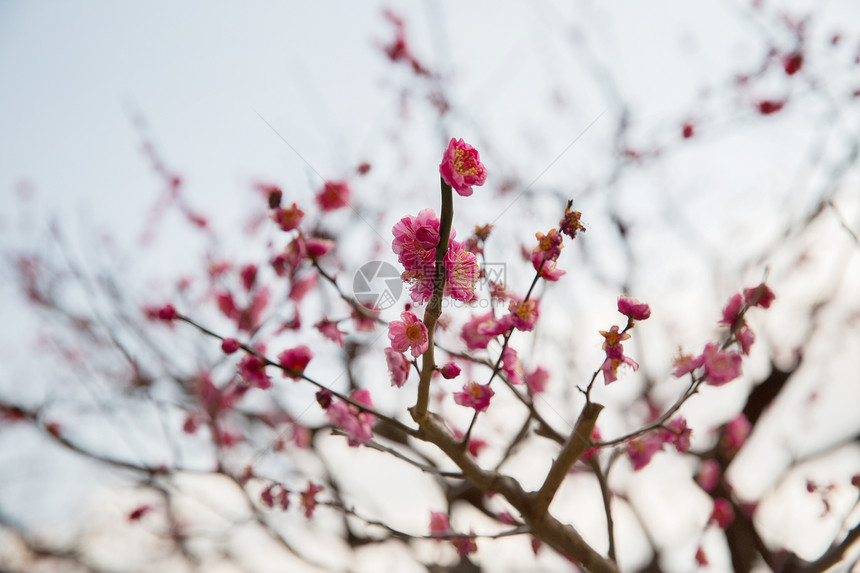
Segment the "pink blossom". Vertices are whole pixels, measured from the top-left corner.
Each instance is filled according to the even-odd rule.
[[[706,459],[701,464],[696,480],[699,486],[706,492],[710,493],[718,485],[721,474],[721,468],[719,463],[713,459]]]
[[[541,278],[549,282],[557,282],[560,278],[566,274],[566,271],[557,268],[557,263],[553,261],[551,262],[546,262],[541,269],[540,274]],[[539,263],[535,265],[535,269],[538,269]]]
[[[424,265],[420,265],[405,271],[401,275],[401,280],[405,283],[410,284],[410,296],[413,302],[420,304],[428,301],[432,296],[434,290],[435,278],[435,263],[429,263]]]
[[[328,239],[310,237],[305,239],[304,242],[307,254],[314,258],[319,258],[331,251],[335,246],[335,242]]]
[[[444,182],[462,196],[469,196],[473,194],[472,185],[480,186],[485,183],[487,176],[486,170],[480,159],[478,151],[461,139],[452,138],[443,156],[440,166],[440,174]]]
[[[240,361],[238,365],[239,374],[245,382],[251,386],[266,390],[272,386],[271,380],[265,371],[265,364],[264,360],[257,356],[252,354],[246,354]]]
[[[507,375],[509,382],[516,385],[523,384],[523,369],[518,357],[517,351],[510,346],[507,346],[502,354],[502,368]]]
[[[477,545],[475,540],[473,537],[461,536],[450,538],[451,543],[453,544],[459,555],[464,556],[473,553],[477,551]]]
[[[734,294],[729,300],[722,313],[722,318],[719,323],[728,326],[733,329],[740,317],[740,313],[744,305],[744,300],[741,294]]]
[[[470,350],[474,350],[487,348],[490,341],[497,336],[505,333],[512,327],[512,320],[509,314],[499,319],[494,318],[492,311],[485,314],[474,317],[464,325],[461,334],[462,338]]]
[[[755,334],[750,328],[743,324],[738,330],[736,338],[741,347],[741,351],[744,355],[748,355],[751,348],[755,340]]]
[[[748,306],[759,306],[765,309],[769,308],[771,304],[775,299],[775,295],[765,283],[762,283],[755,287],[744,289],[743,294],[745,302]]]
[[[439,369],[440,374],[446,379],[452,379],[457,377],[461,372],[461,368],[454,363],[455,362],[451,362],[446,364]]]
[[[399,262],[408,270],[413,269],[418,266],[428,264],[435,265],[435,249],[439,242],[439,220],[431,208],[420,211],[417,217],[407,216],[401,219],[392,229],[394,237],[392,248],[393,252],[398,255]]]
[[[306,294],[315,288],[318,282],[318,275],[314,273],[315,274],[309,274],[302,278],[293,281],[288,295],[289,299],[297,303],[302,301]]]
[[[661,450],[663,442],[660,436],[652,433],[646,436],[631,440],[627,443],[627,453],[635,471],[640,470],[649,464],[654,454]]]
[[[602,347],[606,354],[606,358],[601,367],[604,376],[605,384],[609,384],[617,380],[617,370],[623,364],[629,365],[634,371],[638,370],[638,364],[629,357],[623,354],[623,347],[621,342],[630,338],[630,334],[626,332],[619,332],[619,326],[613,325],[609,331],[600,331],[600,333],[605,339]]]
[[[557,260],[563,247],[563,236],[555,229],[551,229],[546,235],[540,232],[535,233],[539,244],[533,250],[531,259],[536,270],[539,267],[541,262],[545,261],[549,263]]]
[[[158,311],[158,318],[162,320],[169,321],[174,320],[179,316],[176,310],[171,304],[167,304]]]
[[[403,386],[407,380],[409,374],[410,362],[403,353],[390,348],[385,348],[385,353],[386,361],[390,375],[391,385],[399,388]]]
[[[428,332],[427,327],[418,318],[413,312],[406,311],[401,314],[402,321],[393,321],[389,323],[389,331],[388,335],[393,349],[399,352],[411,351],[413,357],[418,357],[426,351],[429,345]]]
[[[711,385],[718,386],[736,379],[741,373],[741,356],[737,353],[720,350],[718,345],[713,343],[708,343],[703,353],[703,362],[706,373],[706,382]]]
[[[690,440],[692,430],[687,427],[686,418],[679,416],[671,421],[668,425],[667,429],[663,430],[662,434],[662,438],[665,443],[672,443],[678,452],[685,452],[689,450],[691,445]]]
[[[299,379],[313,356],[311,349],[305,345],[299,345],[297,347],[283,351],[277,357],[281,365],[294,372],[283,371],[283,376],[286,377],[288,376],[295,380]]]
[[[679,378],[695,370],[703,365],[704,357],[701,355],[694,357],[688,354],[682,354],[674,360],[675,369],[673,373],[675,377]]]
[[[317,194],[316,199],[317,203],[323,211],[332,211],[347,206],[350,199],[350,190],[348,184],[342,181],[327,181],[324,185],[322,190]]]
[[[531,300],[527,301],[517,300],[512,300],[508,307],[514,327],[521,331],[533,331],[535,323],[539,315],[538,308],[538,301]]]
[[[240,270],[240,276],[244,287],[246,291],[250,291],[256,281],[258,269],[256,265],[252,264],[244,265]]]
[[[315,497],[315,495],[323,490],[323,487],[316,485],[309,481],[306,490],[300,494],[301,501],[301,505],[304,510],[306,518],[310,519],[318,503]]]
[[[722,529],[726,529],[734,520],[735,516],[733,507],[729,501],[723,498],[718,498],[714,500],[714,507],[709,521],[716,523],[717,526]]]
[[[346,333],[339,330],[337,322],[330,321],[326,319],[323,319],[315,325],[315,326],[322,335],[336,343],[342,348],[344,343],[343,337]]]
[[[223,338],[221,345],[222,351],[226,354],[232,354],[239,350],[241,344],[234,338]]]
[[[634,299],[623,296],[619,296],[617,304],[618,304],[618,311],[622,314],[627,316],[629,320],[644,320],[650,317],[651,311],[649,305]]]
[[[355,447],[372,439],[372,429],[375,418],[372,414],[363,411],[351,404],[340,400],[336,401],[331,400],[326,409],[326,416],[332,424],[341,427],[347,435],[349,446]],[[373,407],[369,394],[365,388],[354,391],[351,397],[353,401],[368,407]],[[325,403],[319,395],[318,400],[321,404]]]
[[[706,553],[705,553],[703,547],[698,547],[696,552],[695,557],[697,564],[703,567],[707,567],[709,564]]]
[[[291,231],[299,227],[303,218],[305,213],[297,207],[296,203],[292,203],[291,208],[277,208],[272,214],[272,218],[278,225],[282,231],[287,232]]]
[[[549,372],[542,367],[538,366],[535,370],[527,375],[525,381],[532,393],[537,394],[543,393],[550,376]]]
[[[456,392],[453,394],[455,403],[467,407],[471,407],[478,411],[482,411],[487,408],[494,393],[489,385],[482,385],[472,381],[464,385],[462,392]]]
[[[430,511],[430,523],[429,527],[431,535],[436,536],[441,535],[445,535],[450,532],[450,526],[447,514],[440,512]],[[441,540],[437,540],[437,542]]]
[[[725,449],[732,453],[737,452],[744,444],[752,430],[752,426],[745,415],[741,413],[727,424],[725,430],[722,443]]]
[[[463,244],[451,239],[444,260],[444,265],[447,272],[447,280],[445,286],[445,294],[463,302],[473,302],[477,297],[474,291],[479,277],[479,270],[476,256],[464,248]]]

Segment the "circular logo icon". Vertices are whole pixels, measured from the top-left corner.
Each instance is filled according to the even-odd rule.
[[[398,269],[391,264],[383,261],[371,261],[361,266],[354,276],[353,285],[353,294],[356,300],[363,306],[369,309],[383,310],[392,307],[398,300],[402,292],[403,285]]]

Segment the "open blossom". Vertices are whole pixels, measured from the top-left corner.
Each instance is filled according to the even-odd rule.
[[[629,365],[634,371],[638,370],[639,365],[634,360],[627,356],[622,355],[618,358],[615,358],[607,356],[601,367],[604,376],[605,384],[609,384],[617,380],[618,378],[617,372],[619,367],[624,364]]]
[[[627,445],[627,453],[633,466],[634,471],[638,471],[648,465],[654,454],[662,449],[663,441],[661,437],[655,433],[644,436],[629,441]]]
[[[462,196],[470,196],[473,192],[472,185],[480,186],[485,183],[487,176],[486,170],[480,159],[478,151],[461,139],[452,138],[443,156],[440,166],[440,174],[444,182]]]
[[[775,300],[775,295],[765,283],[762,283],[755,287],[744,289],[743,294],[745,303],[749,306],[759,306],[765,309],[769,308],[771,303]]]
[[[277,208],[272,214],[272,218],[278,225],[282,231],[288,232],[298,228],[305,214],[302,210],[298,208],[296,203],[292,203],[291,207],[287,208]]]
[[[322,335],[336,343],[343,348],[344,342],[343,337],[346,333],[338,329],[338,323],[324,319],[315,324],[315,326]]]
[[[297,347],[283,351],[277,357],[281,365],[290,370],[294,371],[296,375],[285,370],[283,373],[284,377],[288,376],[295,380],[300,378],[300,374],[303,373],[313,356],[311,349],[305,345],[299,345]]]
[[[629,320],[644,320],[650,317],[651,311],[649,305],[634,299],[623,296],[619,296],[617,304],[618,304],[618,311],[622,314],[627,316]]]
[[[536,233],[538,244],[533,250],[531,258],[536,270],[539,267],[541,262],[545,261],[549,262],[557,260],[563,247],[563,236],[555,229],[551,229],[546,235],[540,232]]]
[[[605,360],[601,367],[604,377],[605,384],[610,384],[618,379],[617,372],[618,368],[624,364],[629,365],[634,371],[638,370],[638,364],[629,357],[623,354],[623,347],[621,342],[630,338],[630,334],[626,332],[619,332],[619,326],[613,325],[609,331],[600,331],[600,334],[605,338],[602,347],[605,352],[606,356]]]
[[[744,306],[744,300],[741,294],[734,294],[729,300],[722,312],[722,318],[719,323],[729,326],[730,328],[734,328],[740,317],[740,313]]]
[[[349,446],[356,447],[372,439],[372,429],[375,418],[372,414],[363,411],[349,403],[339,400],[331,400],[326,406],[326,415],[332,425],[339,426],[347,434]],[[353,401],[371,408],[374,407],[367,389],[358,389],[350,396]],[[318,400],[322,404],[324,403],[318,395]]]
[[[537,301],[531,300],[527,301],[517,300],[512,300],[509,304],[509,310],[512,322],[515,328],[521,331],[532,331],[539,315],[538,310],[538,305]]]
[[[490,341],[496,337],[507,332],[512,327],[512,321],[510,315],[506,315],[498,319],[494,317],[492,311],[485,314],[474,317],[463,326],[461,336],[469,350],[486,349]]]
[[[540,271],[540,277],[549,282],[555,282],[565,275],[566,271],[557,268],[557,263],[554,261],[546,261]],[[539,262],[535,263],[534,262],[537,259],[533,258],[533,262],[536,270],[540,266]]]
[[[424,209],[415,217],[410,215],[403,218],[391,228],[394,238],[391,249],[398,255],[399,262],[408,270],[424,264],[435,264],[435,249],[440,240],[439,229],[440,223],[432,209]]]
[[[675,367],[673,374],[675,377],[679,378],[695,370],[703,365],[704,357],[701,355],[695,357],[689,354],[681,354],[675,359],[673,364]]]
[[[404,354],[391,348],[386,348],[385,353],[386,361],[390,374],[391,386],[402,387],[408,378],[410,363]]]
[[[238,364],[238,370],[241,377],[248,385],[263,389],[269,389],[272,385],[271,380],[265,370],[265,361],[256,355],[250,354],[246,354]]]
[[[735,379],[740,376],[742,359],[740,355],[736,353],[721,350],[717,344],[709,342],[706,346],[702,356],[706,374],[706,382],[711,385],[717,386],[722,385]]]
[[[350,198],[350,189],[347,183],[342,181],[327,181],[324,185],[322,190],[317,194],[316,199],[317,203],[323,211],[330,211],[338,209],[348,205]]]
[[[464,385],[462,392],[455,392],[453,396],[456,403],[460,405],[473,408],[477,411],[483,411],[488,407],[491,397],[495,394],[489,385],[482,385],[472,381]]]
[[[479,279],[479,272],[477,260],[475,254],[465,249],[462,243],[451,240],[444,259],[444,264],[447,276],[445,287],[445,294],[457,300],[464,302],[472,302],[478,297],[474,291]]]
[[[543,393],[550,376],[549,372],[542,367],[538,366],[535,370],[527,375],[525,379],[526,385],[528,386],[532,393],[537,394]]]
[[[429,345],[428,332],[427,327],[418,318],[413,312],[406,311],[401,314],[402,321],[393,321],[389,323],[389,331],[388,335],[393,349],[399,352],[411,351],[413,357],[418,357],[426,351]]]
[[[687,427],[686,418],[679,416],[671,421],[668,425],[668,429],[663,430],[662,434],[662,438],[665,443],[672,443],[678,452],[685,452],[689,450],[691,445],[690,439],[692,430]]]

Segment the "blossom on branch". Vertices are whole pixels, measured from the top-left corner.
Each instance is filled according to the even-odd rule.
[[[389,370],[391,385],[399,388],[403,386],[408,379],[410,362],[403,353],[397,351],[392,348],[385,348],[386,363]]]
[[[305,345],[299,345],[297,347],[283,351],[277,357],[281,365],[294,372],[283,371],[283,376],[298,380],[312,358],[313,354],[310,348]]]
[[[480,186],[485,183],[487,176],[486,170],[480,159],[478,151],[461,139],[452,138],[444,154],[439,169],[443,181],[462,196],[470,196],[473,192],[472,185]]]
[[[332,211],[347,206],[350,199],[350,189],[347,183],[342,181],[327,181],[316,197],[316,202],[323,211]]]
[[[639,301],[625,296],[619,296],[617,303],[618,305],[618,310],[621,314],[626,315],[631,322],[635,320],[644,320],[650,317],[651,310],[648,304]]]
[[[453,396],[455,403],[467,407],[472,407],[478,412],[485,410],[489,404],[494,392],[489,385],[482,385],[472,381],[464,385],[461,392],[455,392]]]
[[[516,328],[521,331],[533,331],[535,323],[539,315],[538,308],[538,302],[534,300],[525,301],[521,300],[511,300],[508,307],[513,325]]]
[[[706,382],[711,385],[717,386],[722,385],[735,379],[741,374],[741,366],[742,358],[738,353],[722,351],[716,343],[708,343],[705,348],[702,357],[706,373]]]
[[[426,351],[429,345],[428,331],[426,326],[421,322],[415,314],[406,310],[401,315],[402,321],[391,321],[389,324],[389,331],[388,335],[393,349],[399,352],[411,351],[413,357],[418,357]]]

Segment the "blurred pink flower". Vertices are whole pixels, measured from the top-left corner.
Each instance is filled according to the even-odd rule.
[[[509,310],[512,322],[515,328],[521,331],[532,331],[539,315],[538,308],[538,302],[534,300],[525,301],[519,300],[512,300],[509,304]]]
[[[735,379],[741,374],[741,366],[742,358],[738,353],[722,351],[716,343],[708,343],[705,348],[702,356],[706,374],[706,382],[711,385],[717,386],[722,385]]]
[[[298,380],[312,358],[314,354],[309,347],[305,345],[299,345],[297,347],[283,351],[277,357],[281,365],[296,373],[291,373],[287,371],[283,371],[283,376]]]
[[[390,348],[386,348],[385,353],[386,361],[390,374],[391,386],[402,387],[408,378],[410,365],[409,361],[403,353]]]
[[[455,403],[464,406],[473,408],[477,411],[483,411],[488,407],[491,398],[495,392],[487,385],[482,385],[472,381],[464,385],[462,392],[456,392],[453,394]]]
[[[348,184],[343,181],[327,181],[316,197],[316,202],[323,211],[330,211],[338,209],[348,205],[350,198],[350,190]]]

